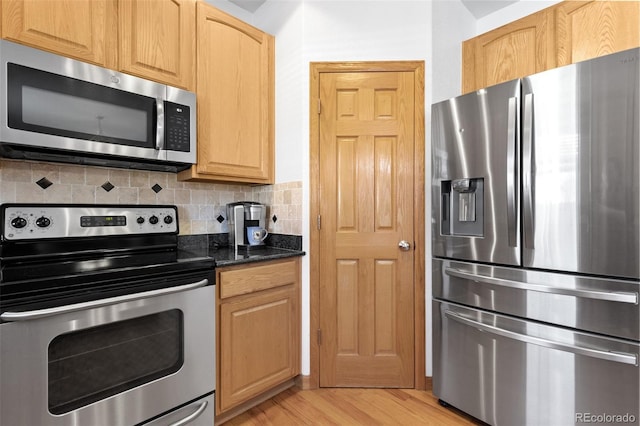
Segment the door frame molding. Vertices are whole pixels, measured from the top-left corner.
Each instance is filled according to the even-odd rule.
[[[424,390],[426,385],[425,369],[426,355],[425,329],[426,325],[425,302],[425,100],[424,87],[425,61],[365,61],[361,62],[310,62],[310,94],[309,98],[310,128],[310,251],[310,375],[302,377],[301,385],[302,389],[315,389],[319,387],[319,377],[320,365],[318,336],[320,313],[320,233],[317,226],[317,220],[320,210],[320,174],[319,107],[320,77],[321,73],[354,72],[413,72],[415,81],[414,90],[414,237],[414,389]]]

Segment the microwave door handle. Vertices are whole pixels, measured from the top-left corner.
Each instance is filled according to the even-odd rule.
[[[163,150],[165,147],[165,131],[164,126],[165,122],[164,105],[164,101],[158,97],[156,100],[156,127],[155,150]]]
[[[166,295],[196,289],[208,285],[208,278],[203,280],[189,284],[167,288],[120,296],[74,304],[23,312],[5,312],[0,315],[0,319],[7,321],[24,321],[37,319],[45,317],[73,312],[133,301],[139,300],[147,298]]]

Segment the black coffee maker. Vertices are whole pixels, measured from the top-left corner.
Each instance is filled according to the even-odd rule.
[[[266,219],[266,206],[260,203],[249,201],[242,201],[227,204],[227,219],[229,222],[229,243],[232,248],[243,250],[260,248],[265,246],[264,242],[249,244],[247,240],[247,227],[259,227],[265,229],[267,224]]]

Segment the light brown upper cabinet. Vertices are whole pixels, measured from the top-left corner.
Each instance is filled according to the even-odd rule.
[[[465,93],[495,84],[561,66],[635,47],[640,46],[640,1],[615,1],[593,0],[591,1],[565,1],[476,37],[463,43],[462,90]]]
[[[190,90],[195,90],[195,0],[2,0],[2,38],[7,39],[72,58]]]
[[[197,52],[198,144],[197,165],[179,174],[179,180],[212,181],[223,181],[265,184],[274,183],[274,37],[267,34],[205,3],[197,2]]]
[[[557,62],[558,66],[566,65],[624,50],[640,46],[640,1],[567,1],[559,4],[554,8],[556,15],[556,28]]]
[[[2,38],[28,45],[94,64],[113,67],[116,61],[116,53],[117,35],[112,35],[116,22],[116,0],[56,0],[2,0]]]
[[[555,56],[553,40],[550,34],[553,24],[553,14],[544,10],[463,42],[463,83],[462,88],[464,93],[545,70],[555,66]]]
[[[120,38],[119,45],[119,68],[124,72],[190,90],[195,91],[195,21],[196,11],[195,0],[119,0],[118,9]]]

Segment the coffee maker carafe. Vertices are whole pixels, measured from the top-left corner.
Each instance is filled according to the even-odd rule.
[[[252,227],[258,227],[266,229],[266,206],[260,203],[248,201],[241,201],[227,204],[227,218],[229,222],[229,244],[236,249],[260,248],[265,246],[264,241],[257,244],[249,244],[247,240],[247,228]]]

